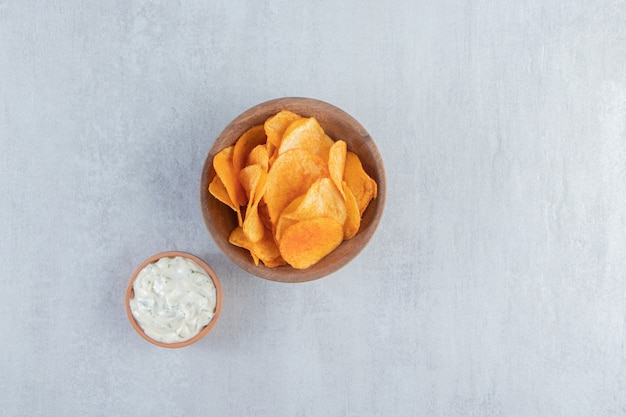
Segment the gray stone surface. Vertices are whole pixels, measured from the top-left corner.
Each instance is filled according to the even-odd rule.
[[[233,416],[626,416],[626,2],[622,1],[321,1],[57,2],[0,0],[0,380],[0,416],[202,415]],[[236,114],[262,101],[283,96],[308,96],[334,103],[361,121],[377,142],[387,167],[388,195],[384,220],[368,248],[351,264],[330,277],[307,284],[284,285],[251,277],[228,262],[211,240],[201,218],[198,195],[201,167],[213,139]],[[222,279],[225,299],[222,317],[212,333],[193,347],[172,351],[151,346],[135,334],[125,316],[123,297],[128,278],[144,257],[169,249],[190,251],[210,262]]]

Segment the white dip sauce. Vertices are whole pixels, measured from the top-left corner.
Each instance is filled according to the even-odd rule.
[[[204,269],[191,260],[178,256],[162,258],[156,262],[149,264],[140,271],[133,284],[134,296],[130,301],[130,308],[134,317],[147,336],[157,341],[165,343],[183,342],[197,335],[211,320],[215,314],[216,302],[216,289],[213,282]]]

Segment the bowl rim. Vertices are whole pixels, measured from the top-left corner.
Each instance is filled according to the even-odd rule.
[[[356,258],[369,242],[380,224],[385,207],[386,199],[386,174],[382,157],[373,139],[363,126],[352,116],[345,111],[334,105],[318,99],[294,96],[271,99],[252,106],[231,120],[213,141],[204,162],[200,184],[200,201],[203,219],[213,241],[226,256],[241,269],[257,277],[277,282],[292,283],[298,283],[311,281],[325,277],[339,270]],[[217,148],[218,143],[237,132],[239,137],[247,128],[265,121],[259,114],[273,115],[281,110],[289,110],[306,117],[315,117],[319,115],[333,115],[333,119],[339,120],[352,131],[361,138],[362,144],[376,161],[376,172],[378,191],[376,204],[377,208],[371,217],[368,227],[369,232],[366,238],[362,237],[362,244],[353,248],[349,253],[334,264],[324,265],[322,260],[314,272],[310,270],[299,270],[287,265],[275,268],[267,268],[260,262],[258,266],[251,261],[245,261],[234,255],[234,246],[220,236],[213,223],[207,206],[210,195],[208,191],[209,177],[213,172],[212,162],[214,155],[222,149]],[[368,213],[370,206],[363,215]],[[363,230],[359,230],[358,237]]]
[[[144,260],[135,270],[131,276],[125,292],[125,307],[126,313],[131,325],[140,336],[147,341],[157,346],[167,348],[179,348],[188,346],[202,339],[215,325],[218,320],[222,310],[223,296],[221,284],[214,270],[205,261],[190,253],[182,251],[164,251],[155,254]],[[147,335],[134,317],[130,308],[130,302],[133,292],[133,285],[140,271],[149,264],[157,261],[162,258],[173,257],[179,256],[192,261],[196,263],[203,268],[212,281],[216,289],[216,300],[215,313],[211,320],[200,332],[190,339],[181,342],[171,343],[160,342]]]

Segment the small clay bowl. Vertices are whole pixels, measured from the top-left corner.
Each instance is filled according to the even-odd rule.
[[[139,265],[132,275],[126,290],[125,297],[125,307],[128,318],[132,326],[140,336],[149,342],[155,345],[166,348],[179,348],[191,345],[204,337],[215,325],[221,313],[222,303],[223,298],[221,284],[212,268],[205,262],[201,259],[189,253],[177,251],[168,251],[155,254],[147,259]],[[130,308],[130,301],[134,296],[133,284],[136,278],[142,269],[149,264],[156,262],[161,258],[174,257],[177,256],[190,260],[201,267],[212,280],[216,289],[216,299],[215,314],[211,320],[200,332],[190,339],[181,342],[171,343],[165,343],[152,338],[146,334],[133,315]]]
[[[201,207],[206,227],[219,249],[238,266],[255,276],[274,281],[294,283],[315,280],[333,273],[352,261],[366,246],[372,237],[382,217],[386,196],[386,181],[384,165],[380,154],[373,140],[361,124],[346,112],[328,103],[310,98],[279,98],[259,104],[245,111],[228,124],[215,141],[209,151],[202,172],[200,192]],[[275,268],[267,268],[261,263],[255,265],[248,251],[230,244],[228,240],[231,232],[237,225],[237,219],[233,210],[213,197],[208,191],[208,187],[215,174],[212,162],[215,155],[227,146],[233,145],[244,132],[255,125],[263,124],[265,120],[282,110],[289,110],[304,117],[315,117],[328,135],[335,140],[344,140],[347,144],[347,148],[358,155],[366,172],[377,182],[378,189],[377,198],[372,200],[363,215],[360,229],[356,236],[343,242],[339,247],[316,264],[307,269],[299,270],[287,265]]]

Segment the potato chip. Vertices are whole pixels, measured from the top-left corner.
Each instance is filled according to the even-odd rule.
[[[263,238],[254,244],[252,252],[267,266],[274,265],[274,266],[281,265],[285,263],[281,256],[279,249],[271,234],[272,233],[266,233]]]
[[[305,196],[299,196],[292,201],[281,213],[278,220],[275,225],[274,230],[274,237],[277,242],[279,242],[282,235],[285,230],[292,225],[296,223],[301,220],[292,217],[293,214],[298,208]]]
[[[328,154],[333,142],[325,133],[315,118],[311,117],[297,120],[291,123],[285,131],[278,151],[278,156],[292,149],[302,149],[320,157],[323,161],[328,161]]]
[[[252,254],[254,247],[254,243],[248,239],[245,235],[241,226],[238,226],[232,230],[229,236],[229,243],[234,245],[248,250],[252,255],[255,265],[258,265],[259,259],[257,256]]]
[[[280,241],[282,232],[295,222],[320,217],[326,217],[333,218],[342,225],[345,223],[347,216],[345,201],[330,178],[322,178],[313,183],[305,195],[296,199],[288,206],[282,212],[277,223],[277,228],[275,236],[277,241]]]
[[[301,119],[301,116],[290,111],[284,110],[267,119],[264,124],[264,128],[267,138],[267,144],[273,148],[268,150],[278,149],[279,146],[285,131],[290,124],[295,121]]]
[[[301,221],[293,225],[286,229],[279,243],[279,247],[280,253],[283,259],[294,268],[299,269],[305,269],[313,265],[326,256],[340,245],[343,239],[343,226],[333,218],[323,217],[318,217],[312,219]]]
[[[344,173],[344,179],[348,187],[352,192],[358,204],[361,215],[363,214],[370,201],[377,196],[377,184],[364,170],[360,160],[357,155],[350,151],[347,151]]]
[[[234,146],[229,146],[216,154],[213,160],[213,165],[217,176],[219,176],[224,186],[231,201],[237,208],[246,204],[246,199],[245,192],[238,179],[233,167],[233,154]]]
[[[208,188],[210,193],[221,202],[225,204],[237,212],[238,209],[235,204],[233,204],[223,183],[218,175],[216,175],[210,183]]]
[[[341,194],[344,199],[346,198],[342,185],[345,166],[347,149],[347,145],[345,141],[341,140],[337,140],[331,147],[329,151],[328,165],[330,177]]]
[[[312,184],[294,213],[291,216],[296,219],[301,220],[317,217],[330,217],[342,223],[346,220],[346,207],[342,197],[338,190],[330,178],[321,178]]]
[[[295,198],[306,193],[310,186],[316,181],[321,178],[329,176],[327,164],[321,158],[301,149],[294,149],[281,154],[270,168],[267,180],[265,193],[263,198],[266,204],[271,223],[275,225],[282,210]]]
[[[262,197],[258,205],[258,212],[260,219],[264,226],[266,230],[272,230],[273,226],[269,217],[269,213],[267,207]]]
[[[239,172],[246,164],[248,156],[255,147],[266,143],[266,137],[263,125],[258,125],[249,129],[239,138],[234,146],[233,155],[233,163],[234,171],[237,176]]]
[[[240,181],[248,195],[248,203],[243,222],[243,230],[246,236],[253,242],[259,241],[263,236],[265,232],[265,228],[258,214],[258,205],[264,193],[267,174],[259,164],[245,166],[240,172]]]
[[[243,220],[242,216],[241,209],[232,202],[224,185],[219,176],[215,175],[208,188],[210,193],[217,199],[228,206],[236,212],[237,216],[238,223],[240,226],[243,224]]]
[[[280,256],[277,257],[277,258],[270,260],[264,261],[264,265],[269,268],[274,268],[279,266],[286,265],[286,261]]]
[[[361,221],[361,214],[359,209],[358,204],[351,190],[344,181],[342,185],[345,197],[345,202],[347,214],[346,220],[343,225],[344,235],[344,240],[348,240],[355,236],[358,231],[360,227]]]
[[[246,236],[251,242],[255,243],[261,240],[266,234],[266,230],[259,216],[258,209],[258,205],[255,204],[247,209],[242,225],[243,231]],[[270,236],[271,236],[271,232],[267,232]]]
[[[262,144],[255,147],[249,154],[247,158],[246,165],[254,165],[256,164],[261,165],[265,172],[267,172],[269,168],[269,156],[266,144]]]
[[[239,181],[245,191],[248,203],[254,198],[257,186],[258,186],[261,175],[263,172],[263,168],[257,164],[249,165],[243,168],[239,173]]]
[[[229,242],[234,245],[248,250],[250,253],[256,266],[261,260],[267,267],[274,267],[282,265],[285,263],[280,254],[278,247],[269,233],[265,237],[258,242],[252,242],[245,234],[242,227],[236,227],[231,233],[229,237]]]

